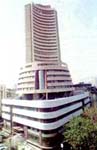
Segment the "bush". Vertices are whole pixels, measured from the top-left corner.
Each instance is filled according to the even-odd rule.
[[[87,109],[86,109],[82,115],[84,118],[87,118],[91,120],[94,125],[97,124],[97,107],[92,107]]]
[[[64,135],[65,141],[69,143],[74,149],[80,149],[87,150],[92,149],[97,150],[97,121],[94,121],[97,119],[92,119],[95,117],[93,116],[97,116],[97,115],[92,115],[96,113],[94,113],[94,110],[86,110],[86,111],[83,115],[83,116],[73,118],[65,127],[65,131]],[[88,111],[92,112],[90,113],[91,115],[89,115]]]

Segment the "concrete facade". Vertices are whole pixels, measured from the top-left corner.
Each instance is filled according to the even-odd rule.
[[[26,40],[26,63],[37,61],[57,63],[59,63],[61,59],[60,58],[60,53],[59,38],[58,29],[57,14],[56,10],[52,8],[49,5],[45,6],[37,4],[29,4],[25,6],[25,22]]]
[[[55,9],[51,8],[51,6],[47,5],[31,4],[29,4],[25,6],[25,21],[26,41],[26,64],[25,66],[21,68],[19,76],[18,87],[18,94],[21,95],[22,93],[22,97],[28,99],[49,99],[56,98],[56,95],[60,97],[72,95],[73,91],[73,86],[72,81],[68,67],[66,63],[62,63],[61,61],[60,52],[59,35],[58,28],[57,13]]]

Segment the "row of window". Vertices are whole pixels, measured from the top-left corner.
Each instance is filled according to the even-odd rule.
[[[63,79],[57,80],[49,80],[49,78],[47,82],[50,83],[66,83],[70,82],[71,84],[71,79],[65,80],[66,79],[62,80]]]
[[[54,32],[42,32],[40,31],[42,30],[38,31],[35,29],[33,29],[33,33],[38,36],[41,36],[52,37],[52,35],[55,35],[57,39],[56,32],[57,31]]]
[[[32,79],[36,76],[28,76],[24,77],[20,77],[19,80],[28,79]]]
[[[51,59],[49,60],[54,59],[58,59],[58,57],[56,56],[51,55],[47,55],[43,56],[41,53],[41,55],[37,54],[39,55],[35,54],[34,56],[41,59],[41,58],[44,59]],[[48,58],[48,56],[49,56],[49,57]]]
[[[52,17],[47,18],[49,17],[37,16],[34,12],[33,14],[33,18],[35,18],[37,20],[44,22],[44,21],[47,22],[51,22],[55,21],[55,17],[56,16]]]
[[[25,71],[20,73],[19,75],[27,74],[34,73],[36,72],[33,70],[30,71]]]
[[[24,81],[17,84],[20,85],[31,85],[32,83],[32,85],[36,82],[34,81]]]
[[[50,70],[50,69],[46,71],[51,72],[51,71],[56,72],[69,72],[69,70],[65,69],[67,70],[56,69]]]
[[[33,22],[33,26],[37,28],[44,29],[49,29],[47,28],[52,29],[56,29],[56,24],[49,24],[47,25],[46,23],[46,25],[42,23],[43,24],[36,23],[38,22]],[[29,25],[29,24],[28,23],[28,25]]]
[[[54,62],[58,62],[58,59],[56,59],[50,58],[52,59],[48,58],[50,59],[44,58],[35,57],[35,61],[48,62],[52,62],[52,63]]]
[[[59,85],[55,86],[48,86],[47,89],[59,89],[70,88],[74,86],[71,85],[67,85],[59,86],[61,85],[57,86]]]
[[[44,41],[48,41],[46,42],[51,41],[55,41],[56,39],[56,35],[52,35],[48,36],[42,35],[40,38],[40,36],[36,34],[32,35],[34,36],[34,41],[36,37],[36,39],[39,39]]]
[[[52,22],[45,23],[47,22],[43,23],[45,22],[40,22],[37,20],[33,19],[33,23],[34,22],[37,24],[44,25],[48,27],[51,26],[55,26],[55,24],[56,26],[55,21],[51,23]]]
[[[34,43],[37,44],[38,43],[47,44],[50,45],[48,44],[52,45],[50,44],[56,44],[56,39],[52,40],[52,39],[45,40],[47,41],[34,37]]]
[[[47,56],[48,55],[55,55],[57,53],[55,52],[43,51],[42,52],[37,50],[34,51],[38,54],[39,54]]]
[[[40,47],[39,45],[38,47],[36,42],[33,42],[36,44],[34,45],[35,51],[41,51],[41,54],[43,52],[47,52],[48,50],[48,53],[52,53],[51,52],[55,53],[57,49],[58,52],[58,46],[56,45],[56,47],[54,46],[55,47],[51,46],[49,48],[48,44],[45,48],[44,45],[44,44],[43,42],[43,46]],[[57,43],[53,43],[55,44]],[[42,45],[42,42],[41,43]],[[50,45],[51,45],[51,44],[50,43]]]
[[[47,86],[47,89],[63,89],[64,91],[65,87],[66,89],[67,87],[69,92],[70,89],[68,88],[72,88],[74,86],[70,85],[68,85],[64,86],[66,85],[60,86],[61,85],[57,86],[59,85],[55,86]],[[23,88],[25,87],[21,88],[18,88],[18,91],[24,90],[23,91],[31,90],[35,90],[35,87],[28,87],[30,88],[27,87]]]
[[[89,98],[87,97],[86,97],[82,99],[77,101],[70,102],[66,104],[59,106],[55,107],[43,108],[35,108],[32,106],[33,107],[21,106],[12,106],[12,108],[19,108],[20,109],[33,111],[40,112],[50,112],[57,111],[66,107],[68,107],[72,105],[78,104],[78,103],[82,102],[82,105],[86,100],[87,99]],[[9,104],[3,104],[3,106],[10,107]],[[90,101],[87,103],[88,104]],[[64,93],[65,95],[65,92]],[[18,101],[18,100],[17,99],[17,101]]]
[[[37,32],[44,33],[55,33],[57,31],[55,29],[51,30],[48,30],[37,28],[35,25],[34,28],[36,31]],[[48,29],[49,29],[49,28],[48,27]],[[42,32],[40,32],[40,31],[41,31]]]
[[[58,47],[44,47],[44,45],[41,49],[41,47],[37,47],[36,45],[34,46],[35,50],[41,50],[42,53],[42,51],[46,52],[44,51],[49,51],[53,52],[58,51],[57,48]]]
[[[32,118],[32,117],[29,117],[29,116],[24,116],[24,115],[15,114],[14,112],[13,117],[15,116],[21,118],[21,119],[24,118],[24,119],[32,120],[32,121],[42,122],[42,123],[52,123],[52,122],[55,122],[68,116],[68,115],[73,114],[75,112],[79,110],[82,109],[82,106],[79,106],[78,108],[69,111],[70,111],[62,115],[55,118],[51,118],[51,119],[39,119],[35,117]],[[6,114],[8,114],[7,112]],[[68,106],[69,107],[69,106]],[[68,108],[69,109],[69,108]]]
[[[66,69],[65,70],[61,70],[61,69],[52,69],[53,70],[49,69],[49,70],[46,70],[47,72],[52,72],[53,71],[53,72],[69,72],[69,70]],[[23,75],[23,74],[31,74],[31,73],[35,73],[35,70],[31,70],[31,71],[25,71],[25,72],[21,72],[20,75]],[[52,64],[45,64],[43,63],[43,64],[38,64],[38,66],[42,66],[42,65],[44,66],[47,65],[48,66]],[[30,77],[33,77],[33,75],[30,76]],[[25,78],[27,78],[26,76]],[[28,78],[30,78],[28,77]],[[54,65],[54,64],[53,64]],[[28,76],[28,75],[27,76]]]
[[[38,46],[40,47],[38,48],[43,47],[48,47],[46,48],[53,47],[51,48],[56,47],[57,47],[57,43],[51,44],[51,43],[47,45],[46,45],[41,42],[42,43],[33,43]]]
[[[28,87],[30,88],[26,87],[24,88],[18,88],[18,91],[22,91],[21,90],[26,91],[29,90],[27,91],[31,90],[35,90],[35,87]]]
[[[47,15],[47,17],[49,13],[49,17],[50,16],[54,14],[54,10],[50,9],[52,10],[45,10],[44,11],[45,7],[44,8],[40,7],[38,7],[34,5],[33,7],[33,11],[34,10],[36,14],[43,15]]]
[[[49,77],[70,77],[70,75],[64,74],[58,74],[60,75],[55,74],[51,75],[53,74],[49,74],[49,75],[46,76]]]
[[[40,30],[44,32],[49,32],[56,31],[56,27],[55,26],[49,27],[45,26],[47,27],[41,27],[39,24],[38,26],[36,25],[35,24],[34,28],[39,31]]]
[[[50,13],[43,13],[43,11],[39,11],[39,10],[34,8],[33,10],[33,14],[38,17],[45,19],[45,18],[49,19],[50,18],[54,18],[55,17],[54,10],[53,13],[49,14]]]
[[[32,65],[26,65],[28,66],[24,66],[27,68],[32,67]]]

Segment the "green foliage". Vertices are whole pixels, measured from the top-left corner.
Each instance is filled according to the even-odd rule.
[[[65,127],[65,131],[64,135],[65,141],[69,143],[74,149],[78,149],[81,148],[83,150],[87,150],[92,149],[97,150],[97,107],[91,107],[93,108],[86,109],[84,113],[83,112],[82,116],[73,118]]]
[[[97,124],[97,107],[92,107],[87,109],[86,109],[82,115],[84,118],[87,118],[91,120],[94,125]]]

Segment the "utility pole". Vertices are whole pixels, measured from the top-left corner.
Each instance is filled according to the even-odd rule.
[[[11,104],[10,111],[10,137],[9,141],[10,139],[9,144],[10,146],[9,147],[11,150],[11,140],[13,133],[13,108]]]
[[[13,108],[11,105],[10,110],[10,123],[11,129],[10,133],[12,136],[13,132],[13,110],[12,112]]]

